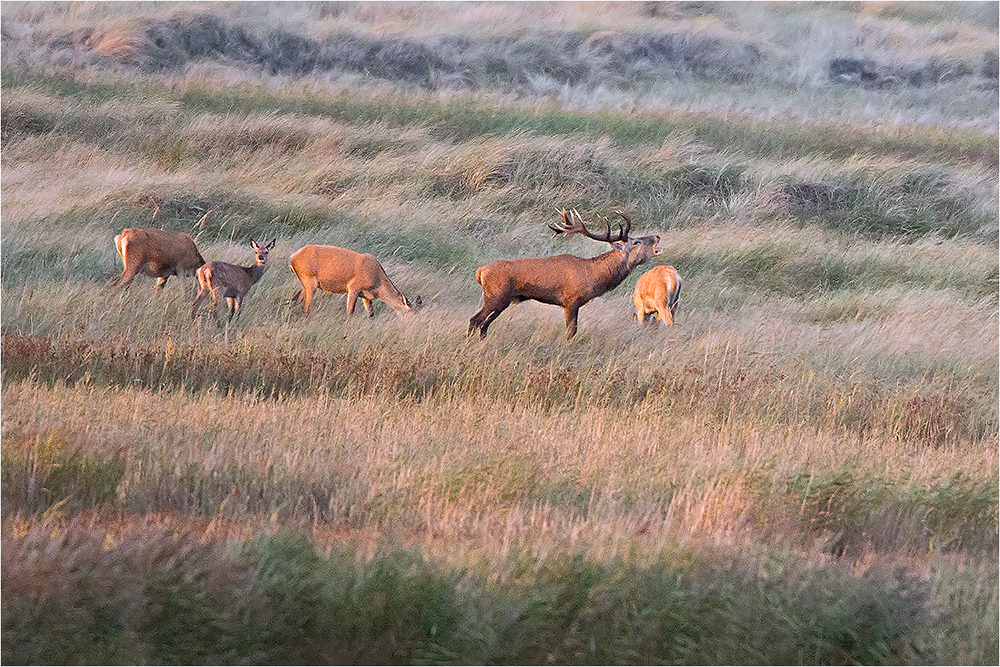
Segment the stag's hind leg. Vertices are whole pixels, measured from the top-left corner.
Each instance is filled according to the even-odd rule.
[[[480,338],[485,339],[487,335],[487,330],[490,325],[510,304],[509,300],[494,303],[488,302],[484,304],[483,308],[479,311],[470,319],[470,323],[467,335],[471,335],[478,328],[480,331]]]

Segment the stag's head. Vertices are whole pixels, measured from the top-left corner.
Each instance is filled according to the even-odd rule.
[[[620,211],[615,211],[625,222],[624,226],[619,222],[617,233],[613,235],[610,222],[605,218],[606,232],[602,235],[597,235],[588,230],[584,221],[575,209],[568,212],[562,208],[563,224],[559,226],[549,225],[556,235],[563,234],[568,235],[578,233],[597,241],[609,243],[614,249],[627,255],[627,262],[630,269],[643,263],[662,252],[657,246],[660,240],[660,235],[654,235],[639,237],[629,237],[631,222],[628,216]]]

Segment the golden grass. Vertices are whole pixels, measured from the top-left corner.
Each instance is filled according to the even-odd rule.
[[[121,509],[150,514],[179,512],[264,525],[273,521],[312,529],[345,524],[371,537],[385,536],[445,547],[438,539],[458,539],[447,547],[461,553],[464,542],[487,553],[501,544],[533,547],[576,540],[594,545],[602,558],[616,556],[638,543],[650,548],[676,542],[702,544],[706,538],[749,545],[764,531],[784,531],[783,500],[784,483],[793,477],[853,469],[860,478],[886,476],[920,487],[961,472],[967,479],[985,481],[997,467],[997,447],[983,446],[974,458],[963,448],[924,448],[882,437],[849,440],[840,435],[739,420],[716,425],[702,413],[675,418],[655,404],[633,409],[582,406],[573,412],[554,415],[540,409],[451,395],[417,402],[389,400],[375,395],[340,400],[324,394],[276,401],[205,393],[195,395],[80,387],[50,389],[29,381],[4,386],[4,430],[13,440],[59,441],[89,454],[116,456],[125,471],[116,491]]]

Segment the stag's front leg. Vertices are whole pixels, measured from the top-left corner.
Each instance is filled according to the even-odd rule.
[[[567,341],[573,338],[577,331],[579,306],[565,307],[565,317],[567,330],[566,337]]]
[[[234,297],[227,297],[228,309],[228,318],[227,322],[231,323],[234,317],[234,313],[238,317],[239,312],[241,304],[241,299]]]

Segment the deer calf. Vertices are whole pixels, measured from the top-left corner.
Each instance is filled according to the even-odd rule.
[[[675,268],[669,265],[665,266],[661,265],[653,268],[640,277],[636,285],[633,297],[634,304],[636,309],[635,318],[640,325],[646,323],[651,315],[658,315],[658,319],[669,326],[673,325],[679,301],[679,297],[682,285],[681,277]]]
[[[377,298],[390,306],[395,312],[402,315],[416,310],[422,304],[418,295],[412,304],[393,284],[382,267],[373,255],[333,246],[321,245],[306,245],[290,256],[290,268],[303,287],[292,299],[303,301],[304,313],[308,316],[314,293],[318,289],[335,294],[347,294],[347,314],[349,318],[354,314],[357,298],[361,299],[369,317],[373,316],[372,301]]]
[[[159,229],[127,228],[114,238],[116,247],[124,266],[123,273],[116,279],[112,281],[111,285],[127,287],[138,273],[157,278],[156,292],[160,293],[170,275],[175,275],[183,282],[185,275],[193,275],[205,262],[197,249],[191,236],[185,233]]]
[[[243,298],[254,284],[258,282],[266,270],[269,251],[275,246],[276,239],[261,248],[252,238],[250,242],[256,254],[255,264],[249,267],[245,267],[219,261],[213,261],[203,265],[197,272],[199,290],[193,304],[191,314],[194,319],[201,302],[211,293],[213,297],[216,311],[222,296],[227,299],[229,310],[228,322],[232,321],[235,313],[238,317]]]
[[[576,210],[569,213],[562,210],[563,224],[559,227],[550,226],[556,235],[580,233],[589,238],[610,244],[612,249],[604,254],[587,259],[566,254],[542,258],[527,258],[497,261],[479,268],[476,275],[477,282],[483,287],[484,305],[470,320],[468,335],[479,329],[481,339],[486,337],[488,328],[500,313],[512,303],[533,300],[563,307],[565,314],[567,341],[576,334],[580,308],[594,298],[618,286],[636,267],[662,251],[656,247],[660,239],[658,235],[634,238],[628,236],[632,224],[624,213],[618,212],[627,224],[623,229],[619,224],[618,235],[612,236],[610,222],[606,234],[598,236],[590,232]]]

